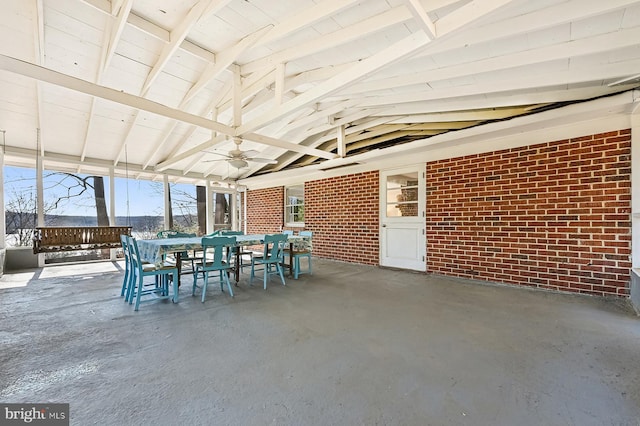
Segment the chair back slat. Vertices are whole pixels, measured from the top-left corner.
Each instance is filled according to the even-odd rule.
[[[217,236],[213,237],[202,237],[203,263],[214,268],[223,266],[223,261],[227,260],[224,252],[225,247],[234,246],[236,243],[236,236]],[[207,259],[212,257],[213,261],[211,264]],[[210,252],[211,257],[206,256]]]
[[[142,260],[141,262],[138,246],[135,237],[128,237],[128,246],[131,264],[134,269],[138,270],[141,275],[142,273]]]
[[[120,238],[123,250],[124,257],[126,262],[130,262],[129,244],[128,241],[129,236],[121,233]]]
[[[223,230],[224,231],[220,231],[220,235],[227,236],[233,236],[244,235],[244,233],[243,231],[239,231]]]
[[[283,243],[288,239],[287,235],[283,234],[272,234],[264,236],[264,251],[263,255],[265,260],[269,262],[274,262],[281,258],[283,253]]]
[[[198,236],[194,233],[190,233],[180,232],[175,231],[174,233],[168,234],[167,238],[189,238]]]
[[[157,233],[157,238],[184,238],[195,237],[198,236],[194,233],[188,233],[172,230],[162,230]]]

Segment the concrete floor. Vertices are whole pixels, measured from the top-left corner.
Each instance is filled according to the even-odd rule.
[[[0,278],[0,402],[70,402],[72,425],[581,425],[640,425],[640,322],[625,302],[504,287],[314,259],[314,275],[288,281],[286,288],[272,280],[266,293],[258,282],[250,288],[243,277],[233,300],[212,286],[206,304],[191,296],[188,284],[181,288],[181,303],[160,302],[143,305],[137,314],[119,296],[122,274],[115,263],[53,267]]]

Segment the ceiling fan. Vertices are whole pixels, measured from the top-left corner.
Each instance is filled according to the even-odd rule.
[[[233,137],[233,141],[236,145],[235,149],[229,151],[228,154],[224,154],[216,152],[205,151],[209,153],[226,157],[225,159],[215,160],[204,160],[204,162],[221,161],[227,161],[232,166],[239,169],[241,168],[248,167],[248,162],[254,162],[268,164],[277,164],[277,160],[255,157],[261,153],[254,150],[241,151],[240,146],[243,140],[238,137]]]

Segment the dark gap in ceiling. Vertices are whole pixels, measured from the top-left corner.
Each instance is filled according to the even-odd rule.
[[[557,102],[549,104],[544,104],[534,107],[525,113],[517,114],[502,118],[485,120],[475,124],[460,128],[446,130],[438,135],[485,125],[492,123],[507,121],[514,118],[527,116],[564,107],[569,105],[581,103],[617,95],[623,91],[618,92],[587,99]],[[419,140],[427,139],[437,135],[406,135],[400,137],[375,143],[350,150],[347,144],[347,157],[379,149],[383,149],[408,143]],[[326,160],[321,158],[304,155],[281,170],[290,170],[314,164],[320,164]],[[265,167],[252,174],[253,176],[267,174],[275,171],[274,169]],[[337,147],[329,151],[337,154]],[[324,145],[329,145],[332,141],[327,141]],[[347,167],[345,165],[336,167]],[[322,146],[317,147],[322,150]],[[360,133],[366,133],[366,130]],[[350,165],[357,163],[351,163]]]

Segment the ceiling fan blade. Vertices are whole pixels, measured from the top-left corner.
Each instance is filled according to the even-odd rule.
[[[277,164],[277,161],[272,159],[260,158],[247,158],[247,161],[255,162],[259,163],[272,164]]]
[[[224,157],[228,159],[234,157],[232,157],[225,153],[216,152],[212,151],[203,151],[204,153],[218,155]],[[212,161],[216,161],[214,160],[209,160]]]
[[[229,158],[220,158],[222,159],[205,160],[200,161],[203,162],[213,162],[224,161],[228,161],[231,159]]]
[[[243,151],[242,154],[245,158],[250,159],[260,154],[260,152],[255,150],[246,150],[248,151]]]

